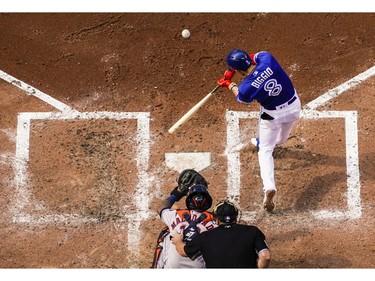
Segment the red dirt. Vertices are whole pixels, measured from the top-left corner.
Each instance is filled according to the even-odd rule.
[[[36,120],[31,123],[30,146],[27,181],[32,200],[29,205],[20,207],[26,213],[39,216],[41,221],[45,214],[75,214],[95,220],[77,223],[72,217],[63,223],[57,219],[43,223],[14,222],[16,195],[15,177],[17,117],[20,112],[57,112],[56,108],[0,79],[0,207],[2,216],[0,223],[0,268],[148,268],[151,264],[154,244],[162,225],[157,216],[157,205],[174,186],[178,173],[165,166],[165,152],[212,152],[212,165],[201,172],[207,179],[215,202],[226,197],[227,160],[224,154],[226,147],[226,110],[241,111],[257,111],[259,106],[238,104],[226,91],[221,90],[186,124],[174,136],[167,133],[168,128],[210,91],[225,70],[225,56],[230,49],[243,48],[250,52],[269,51],[275,55],[291,76],[304,105],[355,76],[374,66],[375,58],[374,14],[301,13],[237,14],[210,13],[56,14],[0,14],[0,69],[80,112],[150,112],[151,150],[147,172],[150,176],[150,199],[148,207],[152,215],[140,223],[141,238],[140,245],[128,245],[129,222],[123,216],[135,209],[136,199],[135,187],[139,178],[134,162],[136,151],[135,120]],[[361,215],[358,219],[313,219],[309,212],[324,209],[345,210],[346,206],[346,166],[344,122],[340,119],[301,120],[294,129],[290,141],[275,151],[276,178],[279,190],[275,215],[264,215],[261,211],[262,194],[256,153],[250,146],[241,150],[241,191],[240,206],[242,210],[259,212],[253,222],[265,232],[272,252],[272,268],[371,268],[375,263],[375,243],[373,237],[375,211],[372,190],[374,183],[374,76],[334,99],[317,110],[358,111],[358,121]],[[253,121],[242,121],[241,126],[248,128],[248,140],[255,129]],[[192,32],[188,39],[182,38],[181,32],[185,27]],[[133,247],[139,248],[139,255],[135,255]]]

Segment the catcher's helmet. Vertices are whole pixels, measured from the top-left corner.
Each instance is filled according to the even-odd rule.
[[[250,67],[251,63],[251,59],[249,55],[243,50],[239,49],[235,49],[235,50],[230,51],[227,56],[226,61],[229,67],[234,69],[239,70],[245,71]]]
[[[213,214],[219,221],[226,223],[234,223],[236,222],[239,211],[235,205],[229,201],[225,200],[220,202],[214,207]]]
[[[208,192],[206,187],[204,185],[198,184],[199,185],[194,185],[190,188],[188,193],[186,197],[186,207],[190,210],[194,210],[200,212],[206,211],[208,209],[212,206],[212,198]]]

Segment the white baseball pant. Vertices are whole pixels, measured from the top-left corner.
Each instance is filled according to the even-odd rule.
[[[267,120],[259,119],[258,131],[259,145],[258,159],[260,167],[261,176],[263,184],[263,191],[272,190],[277,190],[274,175],[274,162],[273,153],[275,146],[286,142],[291,132],[293,125],[300,118],[301,104],[300,100],[297,95],[297,99],[292,104],[279,107],[279,109],[273,110],[268,110],[262,107],[261,108],[261,113],[264,112],[268,114],[274,118],[274,120]]]

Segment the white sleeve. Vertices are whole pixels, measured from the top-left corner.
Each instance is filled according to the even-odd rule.
[[[168,208],[167,208],[163,210],[162,211],[160,215],[161,219],[165,225],[166,224],[171,230],[171,226],[175,219],[176,215],[176,211]]]

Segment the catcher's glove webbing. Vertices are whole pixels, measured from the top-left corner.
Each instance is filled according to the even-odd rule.
[[[177,182],[178,186],[169,194],[176,196],[177,200],[177,201],[187,194],[191,186],[199,184],[204,186],[207,187],[208,185],[207,181],[205,180],[203,176],[193,169],[185,169],[185,170],[181,172],[177,180]]]

